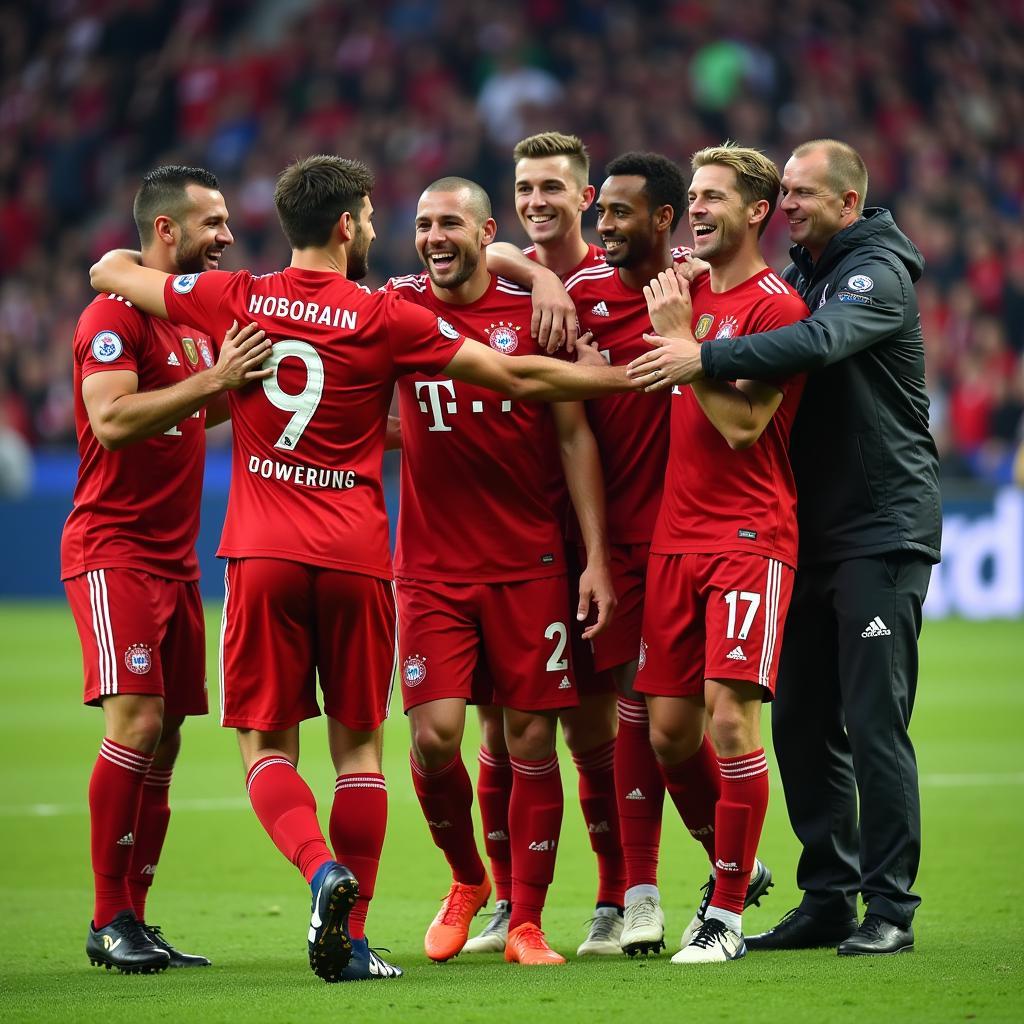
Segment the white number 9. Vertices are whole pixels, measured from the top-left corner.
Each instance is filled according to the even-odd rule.
[[[321,400],[325,384],[323,363],[320,356],[309,343],[292,339],[274,342],[270,356],[262,366],[275,370],[274,375],[263,380],[263,387],[267,398],[274,407],[293,414],[273,447],[291,450],[295,448],[309,424]],[[288,357],[299,358],[306,368],[306,382],[302,392],[291,394],[282,390],[277,380],[277,371],[281,362]]]

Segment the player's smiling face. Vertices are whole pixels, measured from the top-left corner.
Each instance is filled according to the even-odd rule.
[[[580,216],[593,202],[594,190],[592,186],[578,181],[568,157],[560,155],[551,157],[521,159],[516,166],[515,193],[516,210],[521,223],[531,241],[536,244],[555,242],[565,237],[578,225]]]
[[[228,212],[221,192],[190,183],[185,189],[190,200],[190,207],[179,225],[180,235],[176,248],[175,261],[180,273],[195,273],[218,268],[224,251],[234,240],[228,226]]]
[[[733,169],[715,163],[696,168],[688,193],[688,221],[694,240],[693,251],[695,256],[712,264],[728,261],[740,247],[746,237],[754,204],[745,203],[737,187],[736,173]]]
[[[464,190],[459,192],[426,192],[420,197],[415,222],[415,243],[418,254],[432,281],[437,287],[450,290],[458,288],[472,277],[480,265],[483,246],[493,240],[496,222],[489,218],[481,223],[469,200],[469,193]]]
[[[596,202],[598,214],[597,229],[605,249],[607,263],[613,266],[627,268],[641,264],[657,246],[657,225],[645,191],[646,179],[638,175],[617,175],[606,178]]]

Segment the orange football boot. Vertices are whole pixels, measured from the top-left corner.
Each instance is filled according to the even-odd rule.
[[[436,962],[442,962],[458,955],[467,941],[470,923],[475,915],[486,903],[491,892],[491,882],[485,873],[482,883],[475,885],[453,882],[425,936],[424,947],[427,957]]]
[[[505,960],[509,962],[532,966],[547,965],[562,965],[566,963],[565,959],[548,945],[543,932],[537,925],[528,922],[519,926],[509,933],[505,949]]]

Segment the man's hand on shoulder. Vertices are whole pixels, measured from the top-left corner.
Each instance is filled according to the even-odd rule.
[[[536,338],[539,346],[551,355],[564,345],[568,352],[574,351],[577,341],[577,320],[575,307],[560,280],[554,273],[538,265],[532,289],[533,313],[531,324],[531,335]]]
[[[692,303],[690,299],[688,285],[684,279],[682,285],[672,270],[661,271],[643,290],[647,305],[652,326],[655,334],[666,336],[682,336],[687,330],[692,320]]]
[[[240,328],[236,320],[226,333],[215,365],[209,372],[214,375],[221,391],[235,390],[252,381],[265,379],[273,375],[274,368],[261,369],[261,365],[271,354],[272,344],[258,324],[252,322]]]

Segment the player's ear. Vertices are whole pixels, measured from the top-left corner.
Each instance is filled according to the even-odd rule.
[[[596,190],[593,185],[589,184],[583,189],[580,205],[580,212],[585,212],[593,203],[596,196]]]
[[[349,241],[353,238],[355,231],[355,223],[352,214],[348,211],[344,211],[339,218],[338,225],[340,239],[343,243]]]
[[[154,221],[154,237],[162,243],[168,245],[176,245],[178,240],[177,225],[173,219],[165,215],[158,215]]]
[[[665,230],[671,232],[674,215],[674,208],[669,204],[664,204],[655,210],[655,223],[658,230]]]
[[[768,200],[759,200],[753,204],[749,220],[749,224],[759,224],[769,217],[770,207]]]
[[[492,218],[488,218],[481,226],[482,235],[481,240],[482,245],[486,246],[493,242],[496,236],[497,230],[496,221]]]

